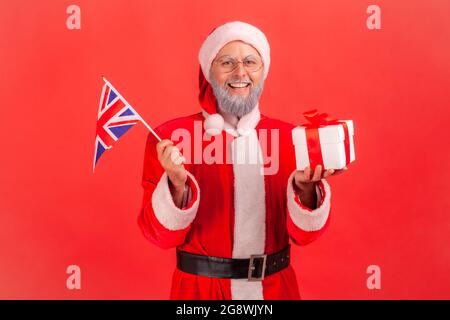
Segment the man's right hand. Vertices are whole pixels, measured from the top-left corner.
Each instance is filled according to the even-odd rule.
[[[185,183],[187,179],[187,173],[184,167],[183,162],[185,162],[185,158],[181,154],[177,147],[174,146],[172,140],[164,139],[158,143],[156,147],[157,151],[157,156],[164,170],[165,170],[172,185],[171,191],[175,191],[173,193],[174,197],[175,195],[183,192],[184,190]]]

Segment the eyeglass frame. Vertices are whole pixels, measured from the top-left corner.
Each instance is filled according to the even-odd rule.
[[[253,71],[249,71],[245,66],[244,64],[244,60],[251,56],[253,57],[253,55],[249,55],[242,60],[239,60],[235,58],[230,56],[230,58],[236,61],[236,65],[232,70],[228,71],[221,71],[225,73],[230,73],[235,71],[237,68],[239,63],[242,63],[246,71],[249,72],[253,73],[259,71],[264,66],[264,62],[261,58],[261,66],[257,69]],[[228,56],[226,55],[225,55],[218,58],[217,58],[212,61],[212,63],[216,63],[217,62],[224,57]]]

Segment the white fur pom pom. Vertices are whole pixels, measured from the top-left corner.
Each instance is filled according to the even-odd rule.
[[[221,133],[224,127],[224,120],[223,118],[220,114],[217,113],[209,115],[205,120],[204,123],[204,128],[207,134],[211,136],[217,135]]]

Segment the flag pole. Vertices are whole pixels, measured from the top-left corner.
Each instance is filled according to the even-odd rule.
[[[113,85],[102,75],[102,78],[104,82],[108,84],[111,88],[113,88],[115,92],[122,100],[126,102],[127,106],[128,104],[134,112],[139,115],[141,121],[146,127],[158,140],[159,141],[161,141],[161,139],[158,135],[142,118],[134,109],[119,92],[119,91],[115,89]]]

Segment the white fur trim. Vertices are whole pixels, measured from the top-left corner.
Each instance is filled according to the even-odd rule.
[[[259,53],[263,61],[264,65],[263,69],[264,79],[266,78],[269,70],[270,62],[270,47],[267,39],[263,32],[256,27],[247,23],[236,21],[232,21],[224,24],[216,28],[205,40],[200,49],[198,58],[202,69],[203,74],[209,83],[209,72],[212,62],[221,48],[229,42],[236,40],[240,40],[253,46]]]
[[[169,183],[167,174],[165,171],[159,181],[152,195],[152,205],[155,215],[160,223],[166,228],[172,231],[186,229],[195,218],[198,209],[200,198],[200,190],[194,176],[187,171],[188,179],[192,179],[196,189],[197,194],[197,198],[193,205],[188,209],[181,209],[176,206],[173,200],[169,187]]]
[[[320,180],[324,187],[325,193],[323,196],[324,197],[323,202],[321,206],[314,210],[308,210],[301,207],[295,200],[296,194],[293,186],[293,182],[295,171],[290,175],[288,180],[287,193],[287,200],[288,210],[291,218],[294,224],[301,229],[308,232],[320,230],[325,224],[328,218],[330,210],[331,191],[328,183],[324,179]]]
[[[264,176],[261,171],[262,165],[262,154],[257,134],[255,129],[249,131],[247,135],[235,138],[232,143],[234,180],[234,205],[235,209],[234,222],[234,237],[232,258],[248,258],[254,254],[263,254],[265,249],[266,227],[265,189],[264,180]],[[263,290],[261,282],[250,282],[246,279],[231,279],[231,289],[232,299],[263,299]]]
[[[234,116],[227,114],[225,118],[218,114],[224,122],[223,123],[218,120],[210,121],[211,117],[215,116],[217,114],[209,114],[204,110],[202,108],[202,113],[205,119],[204,124],[204,129],[208,134],[213,135],[220,134],[224,128],[229,134],[230,134],[236,137],[242,135],[247,135],[256,127],[259,122],[261,118],[259,107],[259,102],[250,113],[246,114],[237,121],[233,121],[237,123],[236,126],[231,123],[229,118]]]
[[[213,136],[217,135],[221,133],[224,127],[224,120],[223,118],[220,114],[216,113],[215,114],[211,114],[206,117],[204,123],[204,128],[207,134],[211,136]]]
[[[246,279],[231,279],[231,292],[232,300],[263,300],[263,289],[261,281],[254,281],[250,282]]]
[[[252,111],[240,118],[237,124],[237,131],[239,135],[248,135],[256,126],[259,122],[261,118],[260,115],[259,106],[259,102],[253,109]]]

